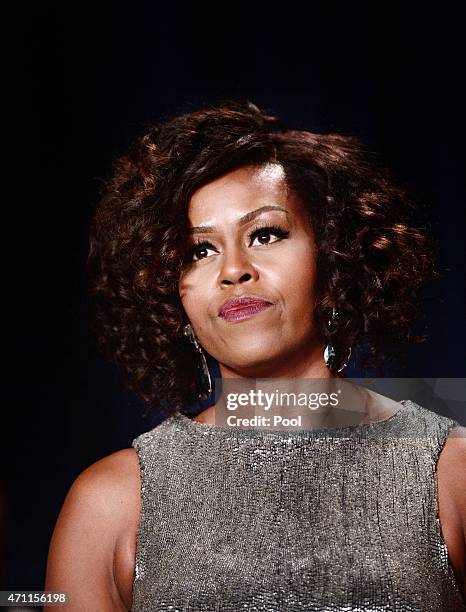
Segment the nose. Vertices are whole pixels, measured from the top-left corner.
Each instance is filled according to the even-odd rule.
[[[222,257],[222,264],[219,273],[219,285],[224,286],[256,280],[258,276],[256,269],[243,249],[239,248],[234,248],[227,251],[225,250]]]

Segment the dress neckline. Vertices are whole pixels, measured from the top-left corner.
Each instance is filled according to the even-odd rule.
[[[193,420],[185,414],[180,411],[175,412],[171,417],[174,422],[190,431],[205,434],[215,435],[215,434],[249,438],[258,436],[283,438],[300,437],[314,437],[323,436],[327,437],[333,434],[340,435],[354,435],[355,433],[372,432],[380,428],[383,428],[394,423],[400,416],[406,412],[408,408],[412,403],[410,400],[399,400],[400,408],[386,419],[366,423],[362,423],[340,427],[323,427],[312,429],[275,429],[267,430],[253,427],[249,428],[215,425],[198,422]]]

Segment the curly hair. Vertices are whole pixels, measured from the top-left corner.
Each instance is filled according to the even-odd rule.
[[[352,354],[362,368],[379,367],[382,361],[404,344],[426,340],[412,332],[418,313],[413,302],[419,287],[434,275],[434,243],[422,229],[409,222],[414,206],[404,191],[354,138],[336,134],[321,134],[285,129],[277,118],[269,115],[248,101],[230,101],[180,115],[147,130],[115,164],[113,175],[104,185],[91,225],[88,267],[91,294],[94,298],[93,326],[100,350],[125,371],[127,384],[152,408],[168,414],[199,399],[194,350],[181,332],[187,318],[179,298],[178,283],[186,255],[189,200],[194,191],[210,181],[240,167],[276,162],[282,164],[288,186],[306,206],[314,229],[318,251],[315,319],[325,338],[343,349],[353,348]],[[327,324],[334,308],[339,315],[331,329]]]

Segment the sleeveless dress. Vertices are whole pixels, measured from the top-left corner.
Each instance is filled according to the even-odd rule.
[[[465,603],[452,567],[438,517],[436,463],[445,441],[456,421],[430,411],[409,400],[402,400],[399,411],[384,421],[335,428],[269,431],[223,427],[197,423],[179,411],[132,442],[139,458],[141,474],[141,511],[136,550],[136,573],[133,588],[133,612],[207,612],[348,611],[441,612],[466,610]]]

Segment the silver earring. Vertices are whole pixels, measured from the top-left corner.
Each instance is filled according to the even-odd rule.
[[[201,346],[193,332],[191,325],[188,322],[183,329],[183,334],[193,343],[198,354],[198,358],[196,360],[196,367],[200,383],[201,391],[199,395],[199,399],[208,399],[212,392],[212,383],[210,373],[204,353]]]
[[[333,344],[329,340],[324,349],[324,359],[327,366],[332,371],[338,363],[339,359],[338,360],[337,352]],[[352,350],[350,346],[345,362],[335,371],[338,373],[342,371],[347,365],[350,359]],[[334,324],[335,321],[338,316],[338,313],[333,306],[332,313],[332,318],[328,322],[328,327],[331,328]]]

